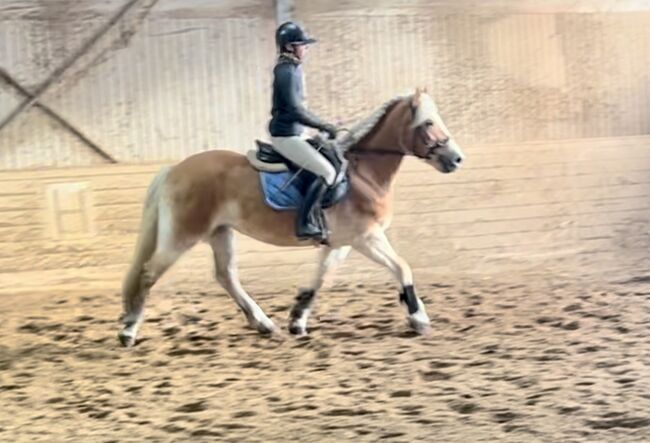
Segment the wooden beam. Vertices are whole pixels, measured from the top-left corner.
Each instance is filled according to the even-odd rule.
[[[294,17],[301,19],[314,15],[336,16],[345,15],[362,15],[367,16],[378,15],[457,14],[522,14],[545,13],[549,14],[562,13],[603,13],[626,12],[650,12],[650,1],[646,0],[493,0],[486,1],[468,0],[349,0],[342,1],[321,0],[295,0]]]
[[[294,0],[275,0],[276,12],[276,22],[278,25],[282,23],[292,19],[293,15],[294,5]]]
[[[13,110],[0,124],[0,132],[22,113],[28,110],[38,102],[40,98],[50,87],[61,79],[65,73],[96,44],[109,30],[119,23],[122,18],[135,6],[139,3],[144,1],[149,9],[159,0],[128,0],[105,25],[104,25],[57,69],[26,99]]]
[[[7,72],[0,67],[0,80],[20,93],[25,100],[29,101],[33,101],[33,106],[42,110],[47,115],[58,123],[80,140],[85,145],[104,159],[110,163],[119,163],[116,159],[91,140],[79,130],[56,112],[44,104],[39,102],[37,98],[22,86]]]

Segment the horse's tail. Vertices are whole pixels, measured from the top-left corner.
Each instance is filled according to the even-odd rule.
[[[140,296],[142,277],[145,263],[151,258],[155,251],[157,240],[158,222],[159,204],[161,189],[166,180],[171,167],[165,166],[156,175],[149,186],[144,203],[139,233],[131,265],[127,274],[123,282],[122,290],[125,312],[129,312],[129,307],[134,299]]]

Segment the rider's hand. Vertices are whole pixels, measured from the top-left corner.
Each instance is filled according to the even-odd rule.
[[[323,127],[323,131],[327,133],[328,134],[330,139],[335,139],[339,130],[335,125],[331,124],[327,124]]]

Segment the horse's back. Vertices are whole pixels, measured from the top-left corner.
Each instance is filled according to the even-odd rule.
[[[245,156],[236,152],[221,150],[213,150],[199,153],[188,157],[171,168],[166,185],[166,193],[181,226],[196,234],[204,233],[212,224],[214,219],[227,202],[241,197],[255,180],[256,173],[250,166]]]
[[[249,178],[253,176],[254,172],[250,166],[245,156],[235,152],[223,150],[212,150],[198,153],[188,157],[172,167],[169,177],[169,183],[182,188],[190,186],[195,192],[197,187],[201,188],[214,186],[218,182],[221,187],[237,181],[242,178]]]
[[[224,150],[210,150],[194,154],[177,163],[172,169],[175,175],[187,175],[192,176],[203,173],[218,173],[224,170],[229,170],[234,167],[236,168],[249,166],[245,156],[236,152]]]

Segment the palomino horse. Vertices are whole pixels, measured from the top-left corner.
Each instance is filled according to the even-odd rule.
[[[118,336],[125,347],[133,345],[142,320],[145,300],[150,289],[166,270],[186,251],[201,240],[208,242],[213,250],[216,278],[245,314],[251,326],[261,333],[271,333],[278,330],[275,325],[240,284],[235,261],[234,231],[276,246],[320,246],[312,241],[298,241],[294,234],[295,211],[275,211],[264,203],[258,173],[244,155],[228,151],[207,151],[189,157],[175,166],[163,168],[151,183],[146,197],[139,236],[133,260],[123,285],[124,325]],[[389,269],[401,285],[400,300],[406,308],[410,325],[417,332],[424,332],[430,323],[422,301],[416,296],[410,267],[393,249],[384,231],[390,223],[393,184],[404,155],[417,156],[440,172],[448,173],[457,169],[463,160],[463,154],[445,126],[431,97],[418,89],[414,94],[392,99],[339,140],[339,146],[348,160],[349,191],[341,201],[325,211],[331,234],[329,246],[321,246],[318,269],[309,287],[300,290],[290,314],[289,329],[292,334],[305,334],[311,306],[327,272],[344,259],[352,248]]]

